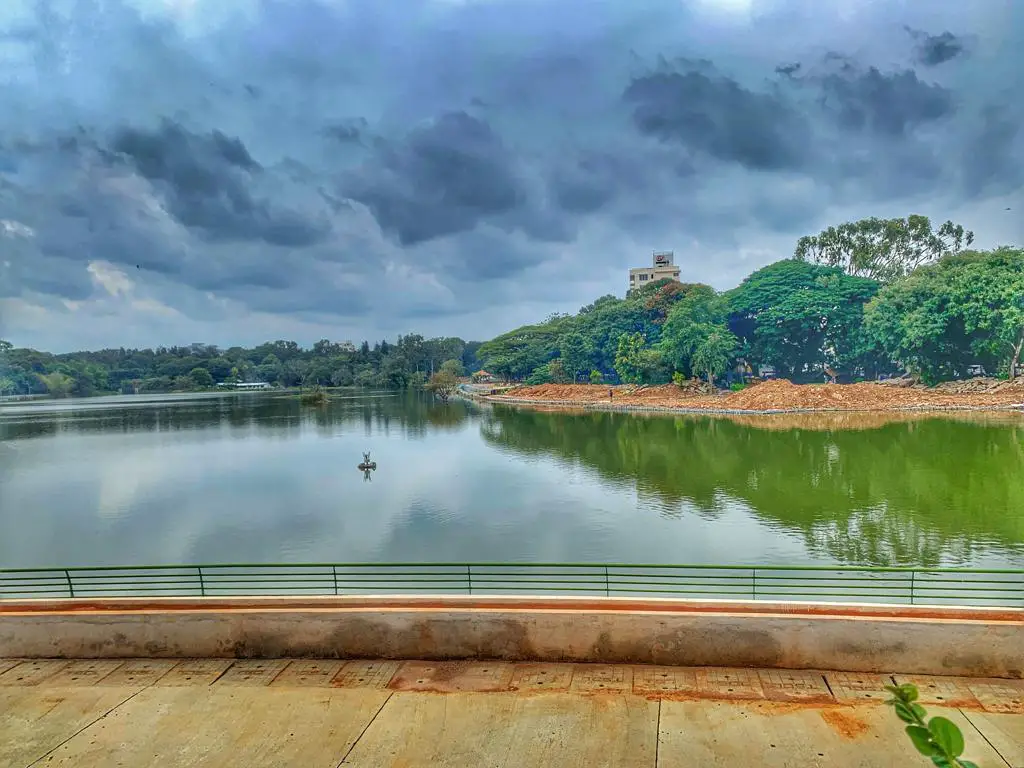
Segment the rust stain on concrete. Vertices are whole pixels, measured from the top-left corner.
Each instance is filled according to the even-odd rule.
[[[820,717],[825,722],[842,737],[852,740],[870,731],[869,725],[846,711],[839,709],[825,709],[820,712]]]

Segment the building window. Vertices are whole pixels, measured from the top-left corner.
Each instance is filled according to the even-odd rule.
[[[640,276],[640,280],[642,281],[646,281],[648,279],[648,275],[644,274],[641,274]]]

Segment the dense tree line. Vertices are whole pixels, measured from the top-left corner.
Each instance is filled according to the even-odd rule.
[[[518,328],[483,344],[477,352],[487,371],[507,379],[531,382],[601,382],[660,383],[692,376],[713,380],[728,372],[756,371],[771,366],[777,375],[797,381],[866,379],[907,371],[929,383],[966,376],[973,365],[1010,377],[1018,373],[1024,352],[1024,250],[1004,247],[991,251],[962,250],[973,241],[974,234],[948,221],[935,232],[926,216],[903,219],[868,219],[831,228],[798,242],[794,256],[757,270],[731,291],[719,292],[706,285],[660,280],[630,292],[624,299],[606,295],[572,315],[555,315],[541,323]]]
[[[0,395],[21,394],[49,394],[57,396],[84,396],[113,392],[152,392],[185,391],[208,388],[222,382],[259,381],[286,387],[318,385],[402,388],[422,386],[443,367],[446,372],[474,371],[479,367],[476,355],[479,344],[452,337],[426,339],[416,334],[400,336],[395,344],[382,341],[372,345],[364,340],[360,346],[322,340],[305,350],[293,341],[276,340],[252,348],[234,347],[224,349],[204,344],[146,349],[108,349],[97,351],[54,354],[12,346],[9,342],[0,341]]]

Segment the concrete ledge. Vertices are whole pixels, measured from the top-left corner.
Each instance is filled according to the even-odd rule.
[[[43,658],[207,657],[258,658],[280,657],[426,659],[487,659],[848,670],[852,671],[1017,678],[1024,676],[1024,611],[1003,609],[787,604],[579,598],[377,597],[331,597],[327,598],[177,598],[0,602],[0,657]]]

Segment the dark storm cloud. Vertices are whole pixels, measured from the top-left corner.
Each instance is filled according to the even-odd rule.
[[[251,191],[252,176],[262,170],[242,142],[217,130],[204,134],[193,133],[174,121],[165,119],[155,131],[129,127],[117,131],[110,145],[111,150],[128,159],[138,173],[161,188],[170,211],[184,226],[198,229],[213,240],[262,240],[271,245],[294,247],[308,246],[322,240],[327,231],[324,223],[255,198]]]
[[[945,31],[937,35],[933,35],[907,27],[907,31],[916,42],[914,52],[916,62],[931,67],[945,63],[965,53],[965,47],[962,40],[949,31]]]
[[[480,223],[499,219],[526,204],[526,188],[516,171],[516,159],[488,123],[465,112],[460,111],[445,114],[414,130],[400,141],[380,140],[370,161],[342,186],[344,193],[370,208],[383,230],[396,236],[401,245],[412,245],[440,237],[474,229]]]
[[[7,292],[87,301],[90,291],[103,295],[90,266],[102,261],[125,273],[135,292],[203,318],[208,294],[283,318],[324,314],[378,328],[410,328],[412,316],[444,333],[496,334],[513,320],[476,322],[490,307],[523,308],[522,321],[587,303],[602,292],[621,291],[621,273],[656,247],[674,247],[686,272],[724,287],[768,260],[789,254],[796,237],[851,215],[901,215],[927,201],[944,217],[1020,189],[1024,27],[1002,0],[932,0],[926,4],[833,4],[802,0],[759,0],[750,14],[731,14],[715,3],[675,0],[595,5],[588,0],[544,4],[537,0],[346,2],[340,0],[237,0],[169,5],[145,0],[103,0],[42,3],[14,20],[1,2],[0,89],[0,218],[30,227],[32,235],[15,240],[0,229]],[[906,28],[951,31],[907,37]],[[453,314],[474,319],[468,331]]]
[[[883,72],[874,66],[861,71],[844,63],[839,72],[826,75],[821,82],[824,107],[843,128],[856,131],[868,131],[887,137],[901,136],[923,125],[951,116],[956,108],[952,93],[941,85],[921,81],[913,70]]]
[[[806,119],[784,100],[769,92],[755,92],[706,65],[703,70],[661,71],[635,78],[626,89],[624,97],[633,107],[633,119],[639,131],[665,141],[675,141],[696,152],[702,152],[720,160],[735,162],[754,170],[783,170],[799,168],[803,164],[809,129]]]

